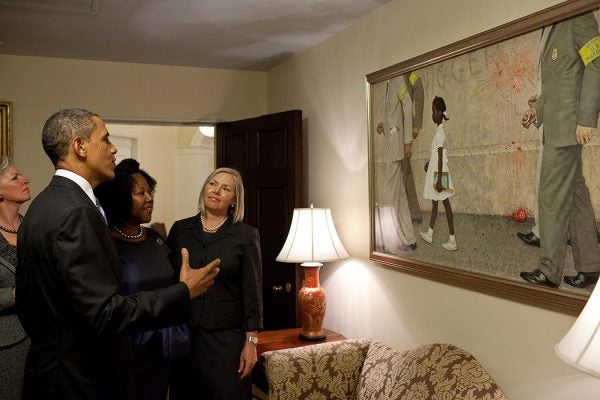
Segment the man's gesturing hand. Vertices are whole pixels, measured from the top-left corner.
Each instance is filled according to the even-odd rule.
[[[190,298],[195,298],[207,291],[208,287],[212,285],[219,271],[217,267],[220,263],[220,259],[215,259],[205,266],[198,269],[191,269],[189,262],[189,253],[186,248],[182,248],[181,251],[182,260],[180,274],[180,281],[186,284],[190,292]]]

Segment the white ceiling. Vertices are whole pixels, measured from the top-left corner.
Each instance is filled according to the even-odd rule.
[[[0,0],[0,54],[22,55],[114,61],[232,69],[267,70],[307,48],[320,42],[390,0]]]

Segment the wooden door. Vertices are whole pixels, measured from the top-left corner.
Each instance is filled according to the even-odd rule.
[[[259,229],[263,264],[263,289],[264,325],[266,330],[289,328],[298,326],[296,303],[296,296],[300,281],[299,267],[294,264],[279,263],[274,260],[284,244],[290,226],[294,207],[301,207],[302,193],[302,113],[298,109],[239,121],[218,123],[216,129],[216,167],[231,167],[240,171],[244,182],[245,192],[245,222]]]

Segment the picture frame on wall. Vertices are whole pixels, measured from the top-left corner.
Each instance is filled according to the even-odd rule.
[[[0,155],[12,157],[12,103],[5,101],[0,101]]]
[[[534,124],[525,129],[521,118],[540,92],[539,63],[544,34],[558,23],[592,13],[598,26],[598,2],[590,0],[568,1],[477,35],[367,75],[368,130],[369,134],[370,260],[427,278],[506,298],[572,314],[580,313],[591,292],[591,287],[580,289],[562,283],[557,289],[528,283],[520,277],[520,272],[534,270],[540,266],[540,248],[526,243],[517,234],[528,234],[535,225],[538,158],[542,134]],[[430,159],[437,161],[436,147],[440,136],[432,117],[432,103],[436,95],[444,99],[449,120],[443,122],[444,138],[444,154],[449,172],[444,179],[443,190],[451,195],[439,197],[433,235],[428,230],[435,206],[426,190],[432,178],[427,178],[427,168],[438,169],[438,165],[427,165]],[[596,219],[600,218],[600,180],[594,172],[595,160],[600,159],[600,140],[596,137],[582,149],[583,173],[589,188]],[[572,253],[568,246],[564,274],[575,275]],[[451,245],[449,226],[453,224],[456,250]]]

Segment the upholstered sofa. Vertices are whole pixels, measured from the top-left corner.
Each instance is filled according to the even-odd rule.
[[[367,339],[349,339],[341,341],[324,343],[289,349],[266,352],[261,355],[261,362],[266,373],[269,389],[268,400],[332,400],[336,399],[345,400],[427,399],[442,400],[494,400],[507,399],[502,391],[473,356],[458,347],[447,344],[432,344],[406,351],[396,351],[381,343]]]

